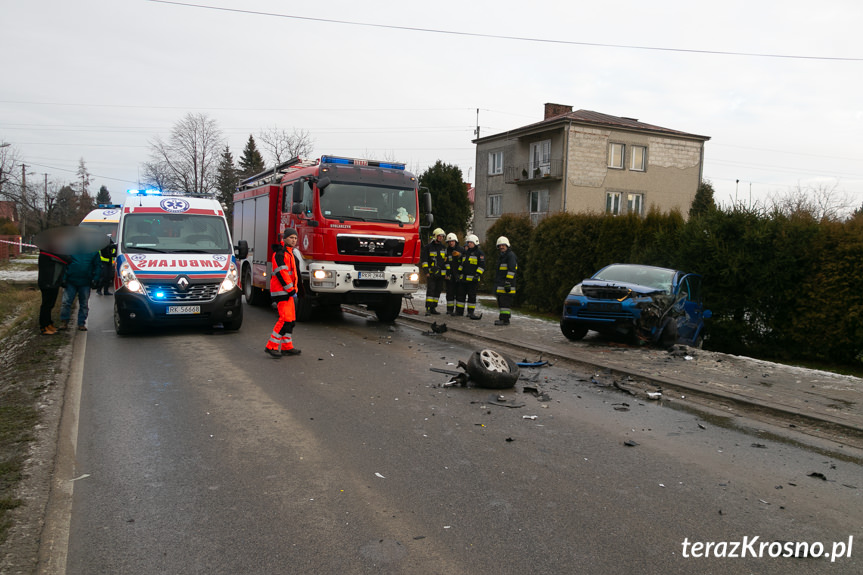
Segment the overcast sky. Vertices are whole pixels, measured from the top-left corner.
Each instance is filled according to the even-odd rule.
[[[482,137],[542,120],[544,103],[553,102],[707,136],[704,176],[714,184],[719,202],[759,202],[797,187],[833,187],[855,207],[863,204],[863,6],[859,0],[628,1],[378,1],[198,0],[190,3],[143,0],[0,0],[0,46],[3,56],[0,90],[0,141],[12,144],[39,181],[72,182],[81,157],[94,177],[94,191],[106,184],[116,202],[136,183],[154,137],[168,137],[171,127],[188,112],[204,112],[219,123],[236,160],[249,136],[267,128],[308,130],[315,143],[315,154],[393,158],[420,172],[438,160],[461,167],[466,181],[476,181],[474,134],[478,118]]]

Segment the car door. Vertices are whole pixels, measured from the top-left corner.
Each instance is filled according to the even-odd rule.
[[[678,335],[680,340],[684,341],[689,345],[693,345],[700,332],[703,321],[703,309],[701,283],[701,276],[696,274],[688,274],[683,277],[678,285],[678,295],[680,296],[676,305],[683,313],[678,316]]]

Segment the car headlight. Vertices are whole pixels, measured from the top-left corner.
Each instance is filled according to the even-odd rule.
[[[574,286],[570,292],[570,295],[577,296],[582,296],[584,295],[582,289],[582,284],[578,284]]]
[[[218,294],[226,293],[232,290],[237,286],[238,280],[238,272],[235,264],[232,262],[229,267],[229,269],[224,280],[222,282],[219,289]]]
[[[129,291],[137,293],[144,294],[144,290],[142,284],[136,277],[129,263],[125,262],[120,266],[119,275],[124,287],[126,287]]]

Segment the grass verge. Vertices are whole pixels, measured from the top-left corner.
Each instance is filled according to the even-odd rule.
[[[30,446],[35,437],[35,429],[40,421],[40,401],[49,387],[55,385],[61,350],[70,343],[71,336],[67,333],[50,336],[39,336],[37,316],[42,294],[31,286],[21,286],[0,280],[0,546],[6,542],[12,522],[12,512],[23,504],[18,495],[20,482],[24,479],[25,464],[30,454]]]

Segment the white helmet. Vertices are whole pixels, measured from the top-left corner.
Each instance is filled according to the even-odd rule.
[[[478,246],[479,242],[479,241],[477,236],[473,234],[468,234],[465,239],[466,243],[471,243],[471,242]]]
[[[503,236],[501,236],[497,239],[496,246],[504,245],[508,247],[510,247],[510,243],[507,237]]]
[[[447,242],[452,241],[458,242],[458,239],[456,234],[454,233],[450,233],[446,236],[446,240]]]
[[[445,234],[444,230],[440,228],[436,228],[432,233],[433,237],[435,237],[435,238],[440,235],[445,235]]]

